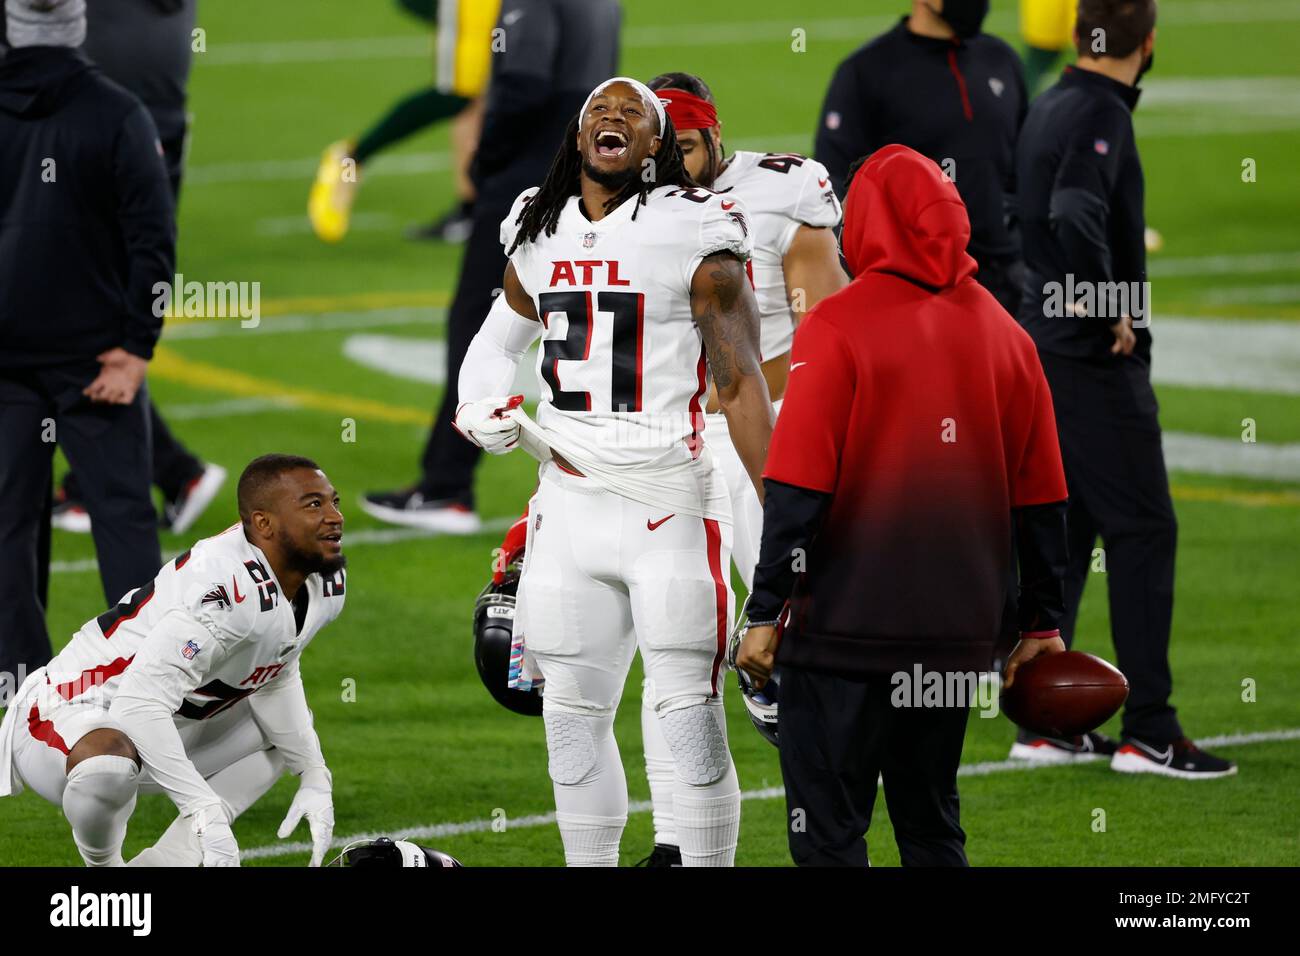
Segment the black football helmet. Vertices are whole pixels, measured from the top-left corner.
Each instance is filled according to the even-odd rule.
[[[747,621],[748,598],[738,615],[729,640],[727,656],[728,663],[736,673],[740,691],[751,722],[759,733],[774,746],[779,746],[778,719],[778,705],[781,675],[781,668],[777,667],[761,690],[755,688],[751,677],[736,666],[736,659]],[[782,623],[777,624],[778,632],[782,631]],[[783,610],[782,621],[786,617]]]
[[[330,862],[329,866],[366,867],[423,867],[438,868],[463,867],[460,862],[448,854],[404,840],[395,841],[385,836],[371,841],[356,841],[346,846],[337,858]]]
[[[507,687],[509,674],[517,591],[523,557],[523,532],[513,527],[503,543],[501,565],[477,599],[473,616],[474,656],[477,671],[484,685],[496,701],[513,712],[529,716],[542,716],[542,686],[540,682],[527,691]]]

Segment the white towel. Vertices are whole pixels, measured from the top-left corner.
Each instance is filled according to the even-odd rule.
[[[28,676],[15,695],[6,711],[3,723],[0,723],[0,797],[15,795],[22,792],[23,787],[13,771],[13,738],[21,722],[20,711],[25,710],[25,705],[35,686],[45,681],[46,670],[42,666]]]

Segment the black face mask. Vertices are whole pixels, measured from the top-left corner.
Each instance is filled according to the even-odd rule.
[[[1154,50],[1144,60],[1139,70],[1135,84],[1141,80],[1144,75],[1152,69],[1154,61]]]
[[[938,15],[950,25],[958,36],[967,40],[978,34],[989,11],[989,0],[943,0],[943,9]]]

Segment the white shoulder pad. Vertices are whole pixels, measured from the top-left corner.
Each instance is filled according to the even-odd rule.
[[[257,585],[252,571],[236,558],[209,550],[194,553],[178,571],[178,586],[181,606],[189,615],[214,634],[243,639],[255,631],[262,605],[270,596],[268,590]]]
[[[519,194],[506,217],[502,221],[500,227],[500,239],[503,251],[508,253],[515,241],[519,228],[518,221],[525,207],[539,191],[541,187],[530,187]]]
[[[685,282],[688,290],[696,270],[704,258],[717,252],[730,252],[743,261],[750,260],[753,250],[752,227],[743,203],[736,197],[725,194],[709,193],[708,199],[703,203],[700,211],[697,238],[693,245],[692,253],[686,265]]]
[[[790,212],[790,217],[800,223],[815,227],[835,228],[842,219],[841,205],[830,182],[830,175],[823,164],[811,158],[806,158],[801,166],[796,168],[801,180],[796,190],[794,204]]]

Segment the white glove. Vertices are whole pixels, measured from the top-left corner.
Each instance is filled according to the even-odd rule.
[[[221,805],[210,805],[200,809],[191,815],[191,828],[198,838],[203,858],[203,867],[240,867],[239,849],[225,811]]]
[[[300,784],[286,816],[276,834],[281,839],[288,838],[305,815],[308,821],[313,847],[309,867],[319,867],[331,844],[335,820],[332,799],[332,779],[329,771],[322,767],[304,771],[300,778]]]
[[[453,424],[464,436],[491,454],[504,454],[517,447],[521,429],[509,413],[522,404],[523,395],[492,397],[461,404],[457,411]]]

